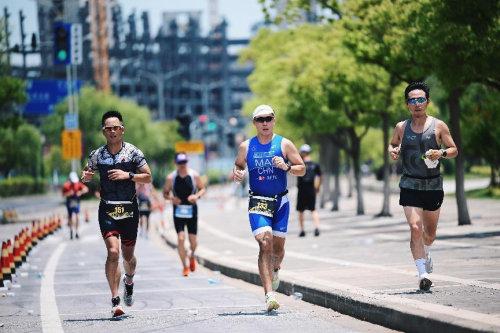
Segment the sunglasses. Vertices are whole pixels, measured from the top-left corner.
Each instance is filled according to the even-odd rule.
[[[266,117],[260,117],[254,118],[254,122],[255,121],[259,123],[270,122],[275,118],[272,116],[268,116]]]
[[[410,105],[413,105],[422,104],[426,102],[427,102],[427,98],[423,97],[419,97],[417,98],[411,98],[407,99],[407,103]]]
[[[106,126],[102,127],[103,130],[107,132],[116,131],[121,130],[119,129],[123,129],[123,126],[119,125],[121,126]]]

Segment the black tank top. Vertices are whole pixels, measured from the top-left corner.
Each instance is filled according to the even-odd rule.
[[[436,123],[436,119],[432,118],[429,126],[425,129],[423,133],[415,133],[411,128],[411,119],[406,121],[404,132],[401,145],[401,153],[403,173],[400,183],[400,187],[405,188],[419,190],[442,190],[442,178],[440,175],[440,164],[435,168],[428,168],[424,162],[425,152],[431,149],[438,149],[440,148],[437,142],[435,133]]]
[[[175,196],[181,199],[181,204],[186,205],[192,205],[187,199],[190,195],[196,193],[196,187],[193,181],[194,177],[189,174],[184,177],[179,176],[181,175],[176,174],[173,180],[173,192]]]

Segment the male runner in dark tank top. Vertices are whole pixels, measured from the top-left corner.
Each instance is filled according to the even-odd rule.
[[[397,123],[388,150],[392,159],[396,160],[401,156],[402,160],[403,172],[399,185],[400,189],[400,199],[399,203],[403,206],[405,215],[411,231],[410,247],[419,276],[419,288],[427,292],[432,284],[429,274],[433,271],[433,264],[430,256],[429,249],[435,239],[440,210],[443,199],[443,182],[440,173],[440,158],[456,158],[458,151],[448,127],[444,122],[427,114],[426,110],[430,102],[428,86],[423,82],[411,82],[405,90],[405,98],[407,107],[411,115],[410,119]]]

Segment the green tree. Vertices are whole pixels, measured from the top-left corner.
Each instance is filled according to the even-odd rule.
[[[360,162],[360,141],[376,118],[375,110],[379,108],[382,95],[378,92],[386,83],[385,73],[374,66],[360,64],[340,42],[341,29],[335,26],[317,26],[303,25],[297,28],[278,32],[262,31],[252,42],[250,46],[243,54],[243,60],[253,60],[256,68],[248,81],[257,101],[273,102],[280,107],[297,135],[333,142],[347,151],[353,162],[358,198],[358,214],[364,214],[359,166]]]
[[[18,126],[0,127],[0,173],[5,177],[12,174],[16,175],[30,175],[34,177],[41,177],[41,137],[39,131],[33,126],[26,123],[22,123]]]
[[[496,90],[481,84],[473,84],[465,91],[461,106],[464,111],[463,116],[463,120],[468,124],[464,128],[464,148],[469,152],[469,156],[478,157],[486,161],[491,166],[491,176],[490,187],[496,187],[500,186],[500,114],[500,93]]]

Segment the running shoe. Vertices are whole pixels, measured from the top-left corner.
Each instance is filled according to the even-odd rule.
[[[432,285],[432,281],[429,279],[428,278],[426,274],[425,276],[421,276],[419,279],[419,289],[423,291],[429,291]]]
[[[274,293],[270,292],[266,294],[266,303],[267,311],[277,310],[279,307],[280,306],[274,295]]]
[[[114,298],[112,298],[112,311],[111,309],[112,317],[114,318],[122,316],[125,313],[120,305],[120,297],[118,296]]]
[[[125,305],[130,306],[132,306],[134,301],[133,297],[133,293],[134,283],[130,284],[128,284],[124,281],[126,281],[125,277],[123,278],[124,286],[124,292],[123,296]]]
[[[275,270],[274,269],[272,276],[272,290],[275,291],[278,289],[280,283],[279,274],[279,269]]]
[[[316,237],[320,235],[320,232],[318,228],[316,228],[314,232],[314,236],[316,236]]]
[[[299,233],[299,237],[305,237],[305,235],[306,235],[304,230],[303,230]]]
[[[196,260],[194,256],[192,257],[190,257],[190,265],[189,267],[191,272],[194,272],[196,268]]]
[[[433,271],[433,262],[429,252],[426,256],[426,261],[425,266],[427,274],[428,273],[432,273]]]
[[[189,267],[185,267],[184,266],[182,275],[186,277],[188,276],[190,271]]]

